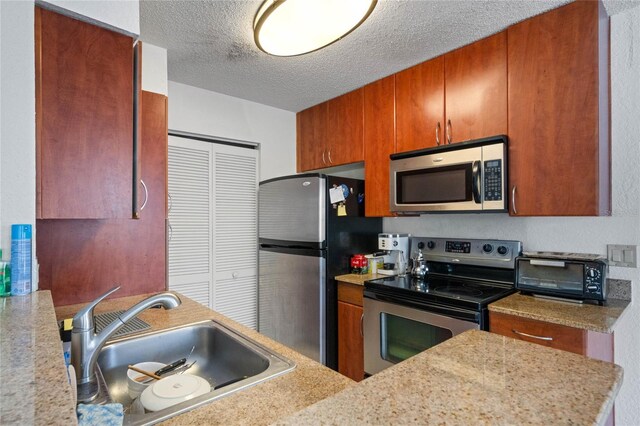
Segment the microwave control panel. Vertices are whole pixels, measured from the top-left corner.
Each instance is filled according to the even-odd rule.
[[[489,201],[498,201],[502,200],[502,190],[503,186],[502,177],[502,160],[499,159],[484,161],[484,200]]]

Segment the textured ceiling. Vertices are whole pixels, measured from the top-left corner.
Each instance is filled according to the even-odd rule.
[[[262,1],[231,1],[227,0],[189,1],[160,1],[142,0],[140,4],[141,40],[168,49],[168,74],[170,80],[296,112],[463,45],[500,31],[512,24],[568,2],[564,0],[468,0],[460,1],[380,0],[369,19],[360,27],[342,40],[318,51],[305,55],[287,58],[270,56],[257,49],[253,41],[252,25],[254,16]],[[635,2],[608,0],[618,9],[625,9]]]

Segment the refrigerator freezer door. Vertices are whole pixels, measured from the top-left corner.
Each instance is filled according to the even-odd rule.
[[[258,327],[259,332],[325,365],[326,295],[326,261],[323,250],[300,250],[305,255],[291,254],[291,250],[275,249],[261,249],[259,255],[259,283],[258,296],[259,300]]]
[[[311,243],[315,246],[325,241],[326,211],[326,179],[317,175],[302,175],[298,176],[275,179],[261,183],[259,187],[259,238],[263,240],[287,242],[297,244]]]

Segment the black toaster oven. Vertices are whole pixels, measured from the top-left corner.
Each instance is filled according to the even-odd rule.
[[[597,301],[600,305],[606,300],[607,286],[606,282],[608,265],[605,258],[598,255],[560,253],[548,252],[534,252],[525,254],[516,259],[516,273],[515,288],[525,293],[564,298],[580,301]]]

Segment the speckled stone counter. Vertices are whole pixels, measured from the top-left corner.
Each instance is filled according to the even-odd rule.
[[[289,415],[355,384],[352,380],[300,354],[185,297],[181,295],[182,303],[179,307],[171,310],[157,309],[146,310],[139,317],[151,325],[151,329],[145,332],[163,329],[209,319],[214,319],[288,358],[296,363],[296,368],[291,372],[215,401],[207,405],[168,420],[162,424],[188,425],[193,424],[214,424],[235,425],[242,424],[261,425],[271,423],[285,416]],[[146,296],[133,296],[103,301],[95,308],[95,314],[128,308]],[[58,319],[69,318],[85,304],[55,308]]]
[[[602,424],[606,420],[622,382],[622,369],[616,365],[482,331],[468,331],[369,378],[359,384],[276,423],[293,425],[324,424],[442,424],[452,425],[489,424],[513,425],[518,424],[538,424],[542,425],[571,424],[579,425]]]
[[[346,274],[344,275],[336,276],[335,279],[337,281],[345,282],[357,285],[364,285],[364,282],[370,280],[388,277],[390,275],[374,274]]]
[[[614,325],[623,313],[630,302],[630,300],[608,299],[605,306],[600,306],[588,304],[581,304],[537,298],[533,296],[516,293],[495,302],[489,305],[489,311],[513,315],[582,329],[604,333],[612,333]]]
[[[51,295],[49,291],[39,291],[26,296],[16,296],[0,299],[0,425],[72,425],[77,423],[71,388],[68,381]]]

